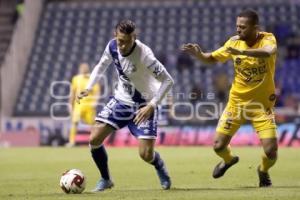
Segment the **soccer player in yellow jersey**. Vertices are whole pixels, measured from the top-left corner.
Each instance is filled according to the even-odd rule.
[[[210,53],[204,53],[197,44],[186,44],[182,46],[182,50],[187,52],[206,63],[224,62],[231,59],[234,63],[235,76],[232,85],[227,105],[219,121],[216,131],[216,135],[214,141],[214,149],[217,155],[223,159],[215,168],[213,172],[213,177],[216,178],[223,176],[227,169],[239,161],[239,157],[232,154],[229,144],[232,137],[239,128],[246,120],[250,121],[256,130],[261,141],[264,151],[261,162],[257,169],[260,187],[270,187],[272,184],[268,171],[275,163],[277,158],[277,150],[278,148],[276,136],[276,127],[273,109],[275,101],[275,88],[274,81],[276,53],[277,52],[276,39],[272,33],[260,32],[258,28],[259,17],[254,10],[244,10],[237,16],[236,26],[237,34],[229,39],[222,47],[215,51]]]
[[[76,103],[75,100],[76,95],[86,87],[89,80],[90,74],[89,65],[86,63],[82,63],[79,67],[79,74],[74,76],[72,79],[71,88],[71,93],[70,97],[69,102],[71,106],[71,119],[72,122],[69,135],[69,142],[66,146],[74,146],[75,144],[75,139],[77,130],[77,126],[80,120],[81,120],[85,123],[90,125],[94,124],[94,120],[96,112],[96,107],[98,99],[98,97],[100,93],[100,86],[97,84],[93,87],[91,91],[90,96],[82,100],[80,104]]]

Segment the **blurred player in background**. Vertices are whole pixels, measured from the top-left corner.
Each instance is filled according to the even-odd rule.
[[[157,134],[157,107],[173,85],[173,80],[162,64],[158,61],[149,47],[136,39],[135,24],[129,20],[123,20],[115,27],[115,38],[108,43],[102,56],[99,62],[95,67],[92,73],[87,87],[77,96],[78,101],[89,94],[92,87],[99,79],[99,77],[113,61],[118,75],[118,83],[114,95],[98,115],[90,136],[90,143],[92,156],[101,174],[101,178],[93,191],[95,192],[104,190],[113,187],[113,182],[109,173],[108,164],[108,157],[105,149],[102,144],[105,138],[115,130],[127,126],[131,132],[139,141],[139,156],[146,162],[154,166],[159,177],[161,185],[163,189],[169,189],[171,185],[171,181],[165,164],[158,152],[154,151],[154,147]]]
[[[224,159],[215,168],[213,172],[213,177],[216,178],[223,176],[227,169],[239,161],[239,157],[232,154],[229,144],[232,137],[242,124],[247,120],[251,121],[259,136],[264,150],[261,162],[257,169],[260,187],[267,187],[272,185],[268,170],[275,164],[277,157],[277,151],[278,147],[277,142],[276,127],[273,109],[275,101],[275,88],[274,79],[276,54],[277,50],[276,39],[272,33],[262,32],[258,31],[258,26],[259,18],[256,12],[252,10],[245,10],[238,15],[236,25],[237,31],[237,35],[232,37],[219,49],[211,53],[204,53],[197,44],[187,44],[183,45],[182,50],[186,51],[205,63],[224,62],[231,59],[234,63],[235,75],[232,86],[228,103],[219,121],[214,142],[214,149],[217,155]]]
[[[71,86],[71,92],[70,96],[69,103],[71,106],[71,126],[69,136],[69,143],[66,145],[70,147],[75,146],[75,138],[76,136],[78,123],[81,121],[89,125],[90,125],[94,124],[94,120],[96,113],[96,107],[100,93],[100,88],[99,84],[95,84],[93,88],[92,88],[90,92],[90,96],[84,99],[81,103],[82,104],[77,104],[75,101],[76,95],[81,91],[85,89],[87,85],[89,79],[90,73],[89,65],[86,63],[81,63],[79,67],[79,74],[75,75],[72,79]]]

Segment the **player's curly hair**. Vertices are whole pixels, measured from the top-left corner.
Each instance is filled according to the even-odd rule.
[[[135,23],[130,20],[126,19],[127,20],[123,20],[118,23],[115,28],[117,30],[121,32],[122,33],[127,34],[131,34],[134,30],[135,32]]]
[[[239,13],[238,17],[245,17],[249,19],[250,19],[250,20],[253,26],[254,25],[258,25],[259,23],[259,19],[258,15],[256,11],[252,9],[247,9],[243,10],[243,11]]]

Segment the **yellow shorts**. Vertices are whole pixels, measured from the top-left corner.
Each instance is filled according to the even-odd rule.
[[[90,124],[90,125],[94,123],[95,119],[96,111],[95,107],[87,106],[76,105],[73,109],[72,116],[72,122],[74,123],[78,123],[79,121],[83,121],[85,123]]]
[[[240,127],[243,124],[247,121],[250,121],[261,139],[272,138],[276,138],[276,130],[275,115],[272,107],[267,109],[255,107],[250,108],[246,108],[241,106],[235,106],[229,103],[228,103],[226,107],[223,112],[222,116],[220,117],[216,132],[219,133],[228,135],[233,136]],[[264,131],[266,130],[274,130],[272,131]]]

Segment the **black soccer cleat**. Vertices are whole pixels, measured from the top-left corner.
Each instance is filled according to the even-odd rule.
[[[238,163],[239,159],[239,157],[238,156],[234,156],[230,162],[231,163],[225,164],[223,160],[222,162],[218,163],[214,169],[213,174],[213,178],[218,178],[222,177],[229,168],[237,163]]]
[[[258,166],[257,171],[259,179],[259,187],[270,187],[272,186],[272,182],[271,180],[268,172],[264,172],[260,171],[260,166]]]

